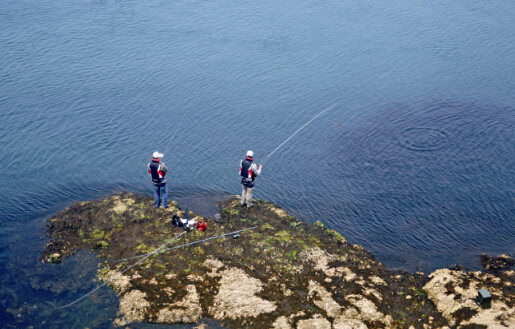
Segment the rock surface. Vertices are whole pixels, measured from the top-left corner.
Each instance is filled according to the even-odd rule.
[[[171,323],[195,323],[204,317],[216,318],[229,328],[323,329],[376,328],[515,328],[514,284],[513,260],[507,256],[488,260],[492,272],[468,272],[462,269],[440,269],[428,276],[388,270],[361,246],[349,244],[342,235],[318,222],[313,225],[302,223],[271,203],[259,199],[253,209],[240,208],[238,200],[227,200],[220,205],[220,218],[216,220],[206,219],[209,230],[187,232],[168,246],[190,245],[150,256],[126,272],[122,272],[141,258],[125,259],[148,254],[184,231],[180,228],[173,227],[170,222],[173,214],[185,216],[175,202],[167,210],[152,208],[152,199],[128,193],[123,193],[99,200],[77,203],[48,221],[49,242],[42,254],[43,261],[58,263],[82,249],[88,249],[97,254],[101,261],[98,277],[116,291],[120,299],[118,315],[115,324],[121,326],[136,322]],[[492,307],[484,310],[473,301],[481,288],[487,288],[493,296]],[[249,227],[257,228],[239,233],[240,238],[222,237],[200,243],[190,243]],[[191,213],[192,218],[203,219]]]

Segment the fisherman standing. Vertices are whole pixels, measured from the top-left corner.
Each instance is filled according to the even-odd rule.
[[[253,151],[249,150],[246,155],[245,159],[241,160],[239,173],[242,178],[241,182],[242,184],[242,189],[241,206],[245,206],[249,207],[249,208],[253,206],[252,199],[255,178],[260,174],[263,166],[259,164],[259,167],[254,163],[253,158],[254,154]]]
[[[162,199],[163,208],[168,208],[167,197],[166,175],[168,170],[166,166],[161,160],[162,154],[156,151],[153,154],[152,161],[148,165],[148,171],[151,175],[152,181],[154,185],[154,207],[159,209],[160,203],[160,199]]]

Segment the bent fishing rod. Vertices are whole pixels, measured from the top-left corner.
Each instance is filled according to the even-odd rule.
[[[329,111],[335,107],[338,103],[336,103],[325,109],[319,113],[307,122],[291,135],[270,153],[264,159],[261,164],[263,164],[278,150],[292,138],[308,125],[317,118],[326,112]]]

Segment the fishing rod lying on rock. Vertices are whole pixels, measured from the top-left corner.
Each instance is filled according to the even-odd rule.
[[[121,272],[119,273],[122,274],[134,267],[140,263],[147,258],[158,252],[167,245],[173,241],[177,239],[187,232],[183,232],[169,240],[154,251],[148,254],[146,254],[144,258],[138,261]],[[102,287],[110,283],[114,280],[114,276],[113,278],[109,280],[98,286],[94,289],[88,293],[72,302],[59,308],[59,309],[63,309],[68,307],[78,302],[91,294]]]
[[[258,226],[254,226],[254,227],[247,228],[215,236],[201,240],[199,240],[181,245],[164,249],[163,249],[158,252],[159,254],[164,252],[182,248],[185,247],[201,243],[211,240],[223,237],[230,235],[234,235],[238,233],[250,230],[256,229]],[[154,252],[146,254],[135,256],[117,260],[113,260],[109,262],[122,262],[127,260],[140,258],[143,257],[147,257],[152,254],[156,254],[156,250]]]
[[[231,232],[208,238],[200,240],[169,248],[163,249],[167,245],[176,240],[186,233],[186,231],[181,233],[169,240],[154,251],[146,254],[131,257],[118,260],[114,260],[110,262],[122,262],[127,260],[141,258],[137,262],[118,273],[122,274],[133,268],[140,263],[149,257],[154,255],[163,253],[163,252],[177,249],[205,242],[230,235],[239,236],[237,233],[244,232],[244,231],[256,229],[258,226],[253,227],[247,228]],[[58,308],[60,310],[68,307],[82,300],[104,286],[109,284],[115,279],[113,275],[112,279],[110,279],[79,298],[70,303]]]

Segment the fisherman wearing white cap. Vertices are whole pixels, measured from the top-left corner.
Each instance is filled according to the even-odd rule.
[[[263,166],[259,164],[259,167],[254,163],[253,158],[254,154],[253,151],[249,150],[246,155],[245,159],[241,160],[239,173],[242,178],[241,182],[242,184],[242,190],[241,205],[243,206],[252,207],[252,196],[254,185],[254,181],[257,176],[260,175]]]
[[[160,199],[162,199],[163,208],[168,208],[167,197],[166,175],[168,170],[166,166],[161,160],[162,154],[156,151],[153,154],[152,161],[148,165],[148,171],[151,175],[154,186],[154,207],[159,208],[160,203]]]

